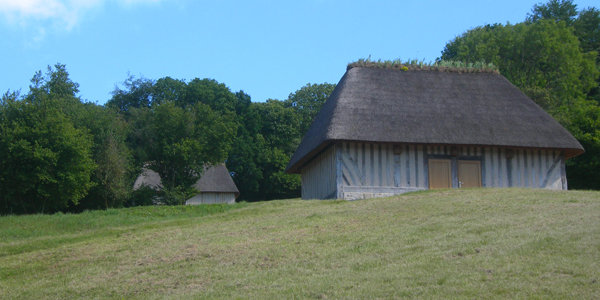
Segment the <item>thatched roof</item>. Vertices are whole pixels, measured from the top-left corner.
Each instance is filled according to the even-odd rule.
[[[567,158],[584,153],[583,148],[571,134],[542,109],[501,75],[488,73],[456,73],[429,71],[406,71],[375,68],[354,67],[348,70],[318,114],[290,161],[286,169],[286,173],[299,173],[299,168],[333,141],[354,141],[402,144],[433,144],[475,146],[492,146],[564,150]]]
[[[238,196],[239,192],[228,171],[225,165],[219,164],[206,169],[199,180],[194,186],[197,189],[202,193],[234,193]],[[144,184],[150,187],[157,189],[161,187],[161,182],[159,174],[151,170],[144,168],[142,172],[135,181],[133,189],[135,190],[139,188]]]

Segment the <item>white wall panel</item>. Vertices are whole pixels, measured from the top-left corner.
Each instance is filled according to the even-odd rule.
[[[302,167],[301,172],[302,188],[301,186],[302,199],[323,199],[336,198],[336,168],[335,147],[331,146],[311,160],[309,163]],[[347,180],[352,180],[353,177],[346,175]],[[351,163],[349,160],[347,163]]]

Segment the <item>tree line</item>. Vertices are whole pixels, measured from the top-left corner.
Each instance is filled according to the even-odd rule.
[[[569,181],[569,188],[582,189],[600,189],[600,118],[600,28],[600,11],[593,6],[579,10],[572,0],[551,0],[544,4],[536,4],[527,15],[524,21],[516,24],[495,24],[476,27],[465,32],[447,43],[442,52],[441,59],[474,62],[482,61],[495,64],[499,69],[500,73],[543,108],[575,136],[585,149],[585,153],[567,161],[567,174]]]
[[[38,72],[33,76],[27,95],[8,91],[0,99],[0,150],[3,154],[0,159],[0,214],[47,213],[152,204],[152,199],[158,197],[164,204],[182,204],[194,191],[192,186],[202,174],[205,165],[225,163],[241,193],[239,200],[252,201],[296,197],[300,194],[300,177],[283,172],[288,161],[318,111],[334,88],[334,84],[308,84],[289,96],[285,101],[270,99],[265,102],[252,102],[250,96],[242,91],[233,92],[224,84],[211,79],[194,79],[188,82],[167,77],[156,80],[130,77],[112,92],[112,98],[104,105],[87,102],[78,97],[79,85],[70,79],[65,65],[57,64],[44,73]],[[143,168],[153,170],[161,176],[163,188],[158,192],[148,188],[133,191],[131,186]]]
[[[78,95],[80,85],[70,79],[65,65],[57,64],[44,72],[35,72],[28,93],[6,92],[0,100],[0,176],[0,214],[47,213],[152,204],[157,197],[164,204],[182,204],[194,191],[192,186],[202,174],[205,165],[225,163],[240,191],[240,200],[253,201],[296,197],[300,195],[300,177],[282,172],[322,105],[335,88],[334,84],[307,84],[283,100],[270,99],[264,102],[252,102],[250,96],[242,91],[233,92],[224,84],[211,79],[180,80],[167,77],[155,79],[129,77],[113,91],[111,99],[104,105],[84,101]],[[568,161],[567,168],[570,188],[600,190],[600,104],[600,12],[595,8],[578,9],[571,0],[551,0],[545,4],[535,5],[522,23],[485,25],[468,30],[447,43],[442,52],[441,59],[495,64],[503,75],[548,112],[572,133],[586,149],[586,153]],[[159,191],[143,188],[132,192],[133,183],[144,167],[161,175],[163,188]]]

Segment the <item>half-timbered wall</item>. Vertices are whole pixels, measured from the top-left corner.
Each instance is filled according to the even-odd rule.
[[[458,184],[456,162],[460,160],[476,160],[481,162],[481,183],[483,187],[515,187],[557,189],[567,189],[564,154],[560,151],[513,149],[494,147],[466,147],[402,145],[344,142],[331,146],[302,168],[302,199],[322,199],[341,198],[349,200],[390,196],[411,191],[429,189],[428,159],[452,159],[452,186],[458,189]]]
[[[341,143],[340,155],[343,179],[342,198],[350,200],[377,197],[384,197],[411,191],[427,189],[428,185],[425,169],[423,146],[404,145],[396,146],[389,144],[349,143]]]
[[[482,171],[483,178],[482,179],[484,187],[515,187],[536,188],[566,190],[567,184],[565,170],[565,162],[563,153],[559,151],[547,150],[533,150],[513,149],[514,156],[508,159],[506,153],[511,150],[500,148],[485,149],[491,152],[485,155],[485,172]]]
[[[302,195],[302,199],[333,199],[338,198],[336,182],[336,146],[331,146],[318,155],[301,169],[301,174],[302,186],[301,191]]]
[[[187,200],[186,203],[188,205],[209,204],[224,203],[228,203],[232,204],[235,203],[235,193],[210,193],[202,193],[195,196]]]
[[[493,147],[456,147],[458,156],[452,156],[452,147],[444,146],[426,146],[427,157],[434,158],[447,158],[457,160],[477,160],[481,161],[482,182],[482,187],[518,187],[533,188],[556,189],[567,189],[564,154],[560,151],[548,150],[537,150],[516,149]],[[457,187],[455,181],[453,187]]]
[[[453,160],[453,187],[458,188],[456,165],[457,160],[477,160],[481,162],[482,187],[516,187],[558,189],[567,189],[567,183],[565,173],[565,160],[562,152],[550,150],[539,150],[511,149],[495,147],[460,147],[438,146],[401,145],[360,143],[341,143],[338,155],[342,172],[342,187],[338,196],[347,199],[357,199],[387,196],[417,190],[428,189],[428,159],[443,158]]]

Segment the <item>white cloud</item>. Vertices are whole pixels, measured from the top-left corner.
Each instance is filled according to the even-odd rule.
[[[102,4],[108,1],[116,2],[128,6],[143,3],[155,3],[163,0],[0,0],[0,13],[9,24],[16,24],[24,27],[31,26],[39,26],[40,22],[47,24],[51,24],[59,28],[70,30],[80,21],[85,13],[91,10],[102,6]]]

